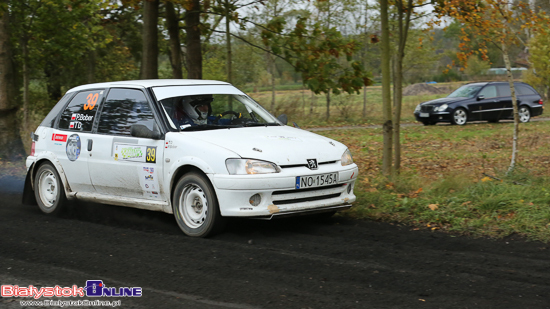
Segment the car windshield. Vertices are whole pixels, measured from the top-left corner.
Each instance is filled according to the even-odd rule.
[[[257,103],[247,96],[240,94],[196,94],[189,95],[169,97],[159,100],[162,106],[171,126],[180,131],[196,131],[242,127],[271,126],[278,126],[282,124],[279,121]]]
[[[448,94],[448,98],[464,97],[465,98],[473,98],[475,95],[482,87],[481,85],[465,85],[452,92],[449,96]]]

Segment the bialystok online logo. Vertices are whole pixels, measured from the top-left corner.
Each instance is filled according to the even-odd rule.
[[[42,297],[114,297],[142,297],[142,287],[122,287],[118,288],[105,286],[102,280],[87,280],[85,288],[74,285],[71,287],[62,287],[58,286],[52,287],[42,287],[39,289],[32,285],[25,287],[20,287],[17,285],[1,285],[1,294],[2,297],[33,297],[34,299],[38,299]]]

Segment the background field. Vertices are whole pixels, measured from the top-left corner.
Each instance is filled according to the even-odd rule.
[[[345,216],[403,223],[418,228],[440,230],[480,236],[502,237],[516,233],[530,238],[550,242],[550,152],[550,121],[533,121],[520,126],[518,167],[512,175],[504,175],[510,160],[512,137],[512,122],[492,123],[472,123],[462,127],[443,124],[428,127],[410,125],[415,123],[412,113],[416,105],[424,101],[445,96],[441,94],[405,96],[402,119],[405,124],[401,130],[402,156],[402,171],[397,179],[390,181],[381,176],[380,170],[382,155],[382,129],[360,127],[368,124],[381,124],[381,87],[374,86],[367,89],[367,116],[362,118],[363,94],[333,96],[330,121],[325,120],[326,106],[325,96],[313,95],[308,90],[277,90],[275,116],[285,112],[289,117],[289,123],[296,122],[302,127],[342,142],[349,147],[360,170],[360,178],[356,185],[355,192],[358,197],[353,210],[341,214]],[[21,178],[25,173],[23,162],[15,163],[3,161],[0,157],[1,175]],[[21,133],[27,152],[31,151],[29,133],[34,130],[49,109],[45,108],[32,114],[32,124]],[[271,102],[271,92],[251,92],[251,96],[268,109]],[[437,84],[450,92],[460,84]],[[344,126],[349,129],[333,129]],[[328,130],[321,127],[333,128]]]
[[[411,224],[417,228],[439,229],[478,236],[504,237],[515,233],[534,239],[550,241],[550,182],[548,177],[550,170],[550,121],[536,121],[521,125],[519,141],[520,152],[517,167],[513,174],[506,176],[505,173],[510,162],[513,122],[491,124],[487,123],[469,124],[463,127],[448,125],[403,127],[401,136],[402,150],[402,174],[392,182],[381,176],[380,170],[382,155],[382,129],[334,130],[319,133],[343,142],[349,147],[360,170],[360,176],[355,190],[358,200],[354,209],[344,215],[356,217]]]

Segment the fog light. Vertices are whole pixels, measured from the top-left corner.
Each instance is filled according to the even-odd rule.
[[[349,195],[352,190],[352,188],[353,184],[351,183],[348,185],[347,192]]]
[[[261,195],[259,194],[254,194],[254,195],[250,197],[249,202],[252,206],[258,206],[261,202]]]

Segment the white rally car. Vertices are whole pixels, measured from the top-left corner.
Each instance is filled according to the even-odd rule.
[[[32,135],[32,152],[25,163],[28,169],[24,195],[24,203],[36,203],[44,213],[59,213],[68,200],[73,199],[173,213],[180,228],[186,235],[203,237],[221,230],[227,217],[244,217],[270,219],[276,216],[325,212],[329,214],[350,207],[356,198],[352,191],[359,172],[346,146],[334,140],[286,125],[286,116],[276,118],[240,90],[225,82],[201,80],[141,80],[100,83],[76,87],[68,91],[47,116]]]

